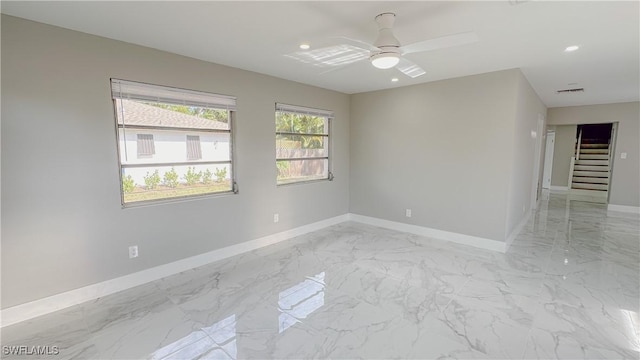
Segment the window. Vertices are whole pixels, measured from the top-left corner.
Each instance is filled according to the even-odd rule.
[[[332,180],[333,176],[329,169],[330,120],[333,116],[333,112],[284,104],[276,104],[276,155],[277,185],[324,179]]]
[[[138,158],[151,156],[155,154],[155,148],[153,136],[152,134],[137,134],[137,156]]]
[[[202,155],[200,143],[200,138],[199,136],[195,136],[187,135],[186,139],[187,153],[187,159],[190,160],[200,160],[202,157]]]
[[[236,101],[233,97],[113,79],[111,83],[117,129],[117,137],[123,206],[127,205],[213,194],[234,192],[236,188],[233,171],[233,147],[232,124]]]

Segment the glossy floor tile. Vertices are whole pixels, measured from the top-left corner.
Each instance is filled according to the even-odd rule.
[[[6,328],[2,332],[2,346],[55,346],[59,355],[23,356],[17,358],[86,359],[221,359],[320,358],[513,359],[639,359],[640,353],[639,285],[640,281],[640,220],[634,215],[607,213],[605,205],[571,201],[559,194],[548,195],[506,254],[502,254],[356,223],[343,223],[275,245],[162,279],[145,285]],[[4,359],[14,357],[3,352]]]

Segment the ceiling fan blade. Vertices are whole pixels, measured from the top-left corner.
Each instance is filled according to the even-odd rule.
[[[396,67],[397,69],[407,76],[414,78],[421,76],[427,73],[424,70],[416,64],[409,60],[405,58],[401,57],[400,61]]]
[[[321,72],[317,75],[322,75],[336,71],[338,71],[343,70],[352,66],[352,65],[360,63],[360,61],[364,60],[365,59],[361,59],[353,62],[348,63],[344,65],[336,66],[332,67],[327,70]]]
[[[373,45],[369,43],[359,40],[351,38],[344,36],[339,36],[335,37],[335,38],[339,39],[352,46],[368,50],[369,51],[379,51],[379,49]]]
[[[479,38],[475,32],[468,32],[457,34],[444,36],[403,46],[400,48],[404,54],[419,52],[430,51],[445,48],[475,43],[479,41]]]

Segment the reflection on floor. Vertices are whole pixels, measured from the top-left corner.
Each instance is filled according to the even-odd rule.
[[[345,223],[275,245],[3,329],[2,346],[58,346],[60,354],[40,358],[196,359],[201,358],[243,359],[248,358],[449,358],[551,359],[556,358],[638,359],[640,352],[639,290],[640,222],[636,215],[607,214],[605,205],[568,201],[564,195],[550,194],[505,255],[356,223]]]

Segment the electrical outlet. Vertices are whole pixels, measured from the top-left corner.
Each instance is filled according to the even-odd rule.
[[[621,159],[625,159],[627,158],[627,154],[628,153],[624,152],[622,153],[621,154]]]
[[[279,215],[280,214],[276,213],[273,215],[273,219],[274,223],[278,223],[279,221]]]
[[[410,209],[406,209],[405,213],[406,217],[410,218],[412,215],[412,210]]]
[[[138,246],[136,245],[129,247],[129,258],[134,258],[138,257],[139,253],[138,252]]]

